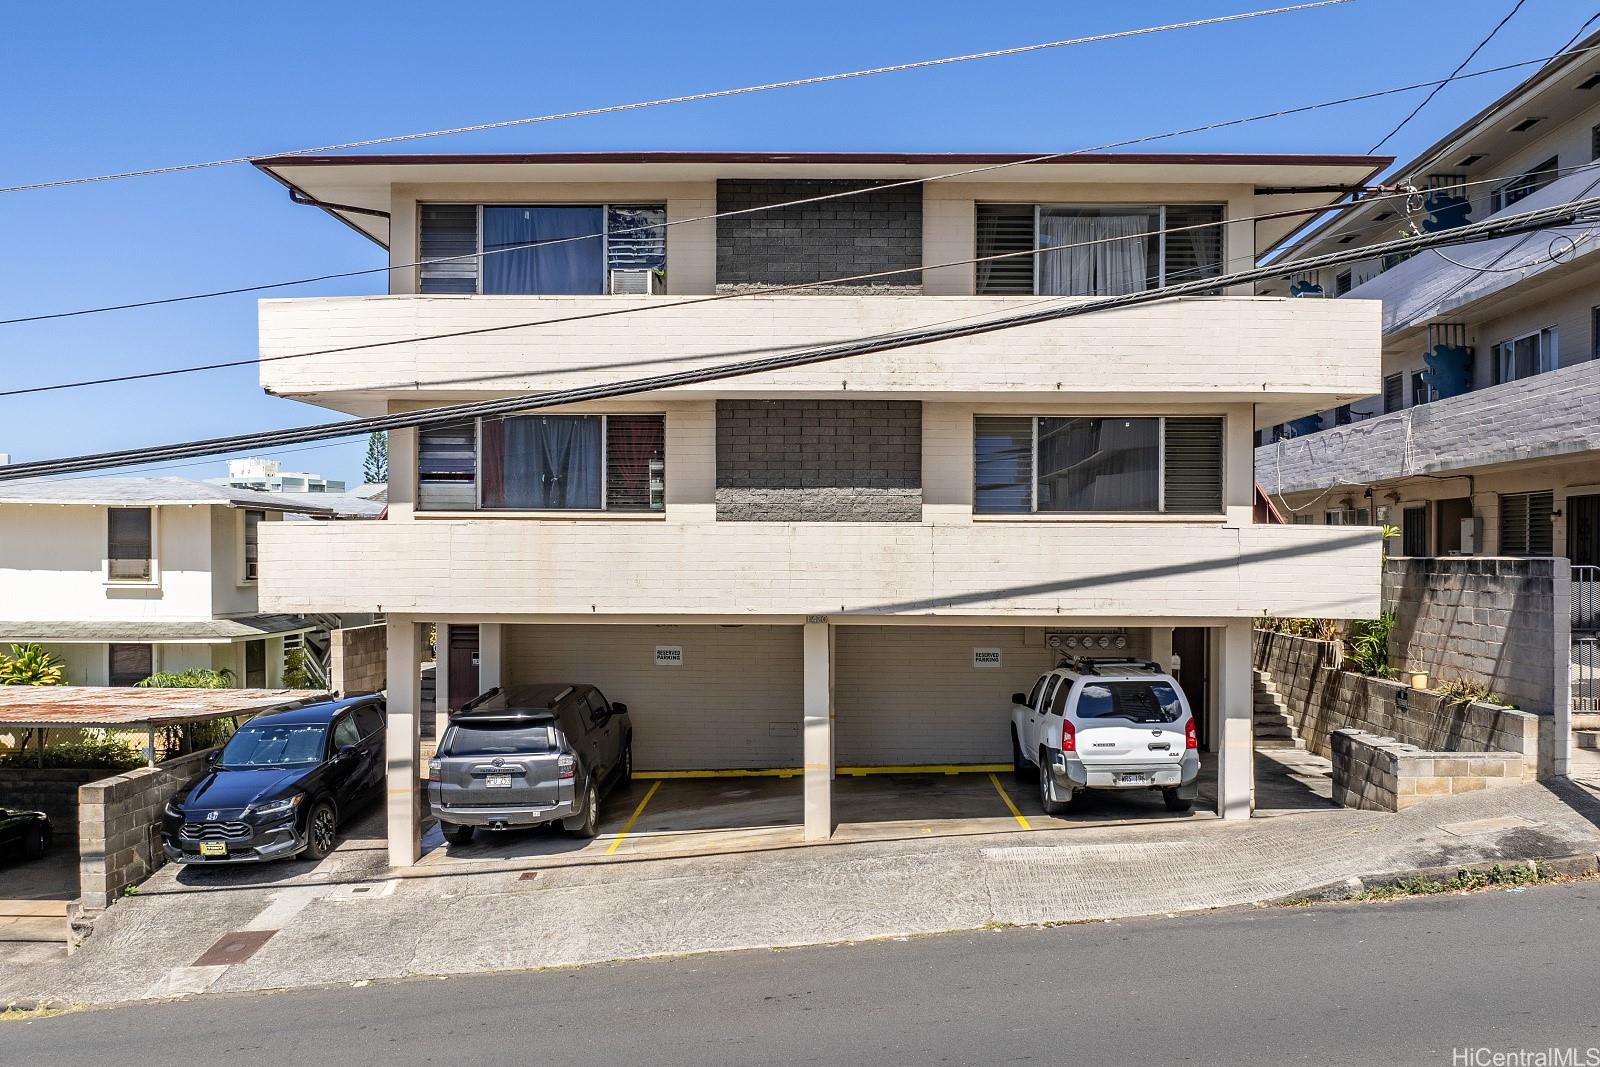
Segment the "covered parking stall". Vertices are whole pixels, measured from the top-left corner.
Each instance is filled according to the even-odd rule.
[[[452,628],[470,626],[477,632],[477,687],[557,681],[593,683],[610,699],[628,704],[634,732],[635,784],[604,803],[601,838],[582,849],[607,854],[666,848],[697,850],[747,842],[861,840],[907,835],[1051,828],[1091,822],[1169,818],[1156,794],[1084,795],[1066,819],[1044,818],[1032,788],[1010,778],[1009,702],[1066,654],[1123,655],[1170,664],[1179,649],[1179,676],[1196,707],[1206,766],[1198,817],[1247,818],[1253,798],[1248,622],[1230,620],[1070,620],[1039,618],[1001,626],[980,618],[845,616],[749,619],[480,617],[437,621],[436,647],[450,649]],[[423,709],[416,668],[422,620],[390,617],[390,852],[396,866],[421,857],[424,808],[417,786],[422,715],[444,725],[450,680],[436,679],[437,704]],[[510,832],[470,846],[539,852],[580,847],[551,834]]]

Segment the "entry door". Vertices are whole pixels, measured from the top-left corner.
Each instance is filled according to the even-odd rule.
[[[1567,554],[1572,565],[1600,566],[1600,495],[1567,496],[1566,502],[1567,524]]]
[[[479,656],[479,628],[475,626],[452,625],[449,629],[448,670],[448,706],[450,711],[456,711],[480,693]]]
[[[1402,555],[1409,557],[1421,557],[1427,555],[1427,505],[1405,507],[1402,514]]]
[[[1204,627],[1178,627],[1173,631],[1173,651],[1180,661],[1180,667],[1175,675],[1189,703],[1195,723],[1198,743],[1201,749],[1209,751],[1209,632]]]

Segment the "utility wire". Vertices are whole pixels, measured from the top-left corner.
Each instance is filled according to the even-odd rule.
[[[1460,73],[1493,39],[1498,33],[1525,4],[1527,0],[1518,0],[1511,9],[1452,72],[1451,78]],[[1369,153],[1376,152],[1415,118],[1442,90],[1450,79],[1446,80],[1432,90],[1414,109],[1370,149]]]
[[[1472,224],[1435,234],[1426,234],[1304,260],[1289,269],[1275,265],[1062,307],[1009,316],[983,323],[907,331],[870,340],[817,346],[786,354],[573,389],[442,406],[424,410],[149,447],[0,466],[0,481],[214,455],[244,449],[265,449],[376,432],[447,425],[479,417],[490,417],[645,393],[823,363],[1165,301],[1378,256],[1419,251],[1441,245],[1495,238],[1588,220],[1589,214],[1600,210],[1600,198],[1592,198]]]
[[[626,227],[608,232],[610,236],[628,233],[662,231],[674,227],[811,204],[891,189],[983,174],[1019,166],[1041,164],[1077,155],[1091,154],[1232,127],[1390,96],[1544,63],[1568,53],[1564,52],[1478,71],[1318,102],[1289,109],[1266,112],[1089,147],[1045,154],[922,177],[875,184],[783,202],[667,221],[662,224]],[[258,292],[473,259],[479,260],[492,255],[606,237],[606,232],[522,243],[501,248],[360,269],[139,301],[0,319],[0,326],[81,316]],[[1597,50],[1597,45],[1571,54]]]
[[[267,158],[309,155],[471,133],[730,97],[1018,55],[1073,46],[1144,36],[1163,32],[1197,28],[1348,4],[1356,0],[1316,0],[1306,3],[1134,29],[838,73],[536,116],[375,138],[269,154],[245,156],[0,187],[0,193],[12,193],[214,168],[248,163]]]

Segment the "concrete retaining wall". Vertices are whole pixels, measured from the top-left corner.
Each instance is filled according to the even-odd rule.
[[[379,623],[362,626],[337,629],[330,632],[330,687],[342,696],[361,694],[383,690],[386,686],[386,624]]]
[[[1541,725],[1551,721],[1516,709],[1475,702],[1464,704],[1448,702],[1435,693],[1412,690],[1401,683],[1340,670],[1335,646],[1331,642],[1257,631],[1254,652],[1256,669],[1267,671],[1285,703],[1296,730],[1310,751],[1338,762],[1333,743],[1337,731],[1349,729],[1395,741],[1429,753],[1481,755],[1508,752],[1525,758],[1518,780],[1548,776],[1539,764]]]
[[[106,776],[106,769],[0,767],[0,806],[19,809],[43,811],[51,820],[55,833],[59,836],[70,836],[76,832],[78,811],[78,789],[84,784]]]
[[[1340,805],[1364,810],[1399,811],[1427,799],[1516,784],[1528,777],[1529,760],[1521,753],[1493,752],[1467,756],[1454,752],[1426,751],[1391,738],[1343,727],[1332,734],[1333,800]]]
[[[109,907],[125,886],[142,881],[165,863],[159,839],[159,823],[165,803],[185,781],[201,772],[211,749],[165,762],[153,768],[141,768],[80,786],[78,793],[78,826],[82,907],[89,912]]]

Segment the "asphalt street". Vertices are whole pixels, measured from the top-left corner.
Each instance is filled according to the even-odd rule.
[[[1384,903],[1257,909],[1169,918],[955,934],[864,944],[603,965],[570,970],[419,980],[245,995],[214,995],[0,1023],[0,1062],[34,1067],[225,1063],[230,1066],[329,1064],[901,1064],[1418,1064],[1489,1063],[1488,1054],[1571,1047],[1581,1063],[1600,1042],[1595,961],[1600,923],[1600,882]]]

